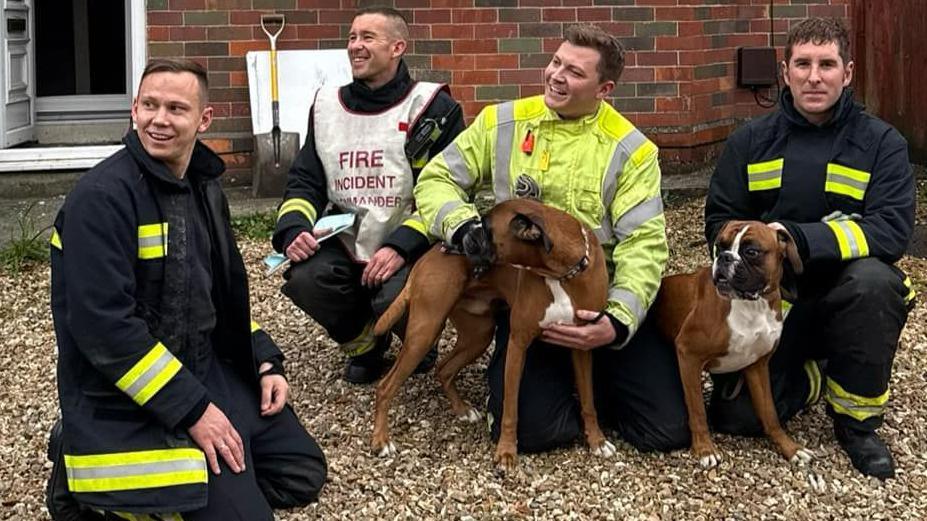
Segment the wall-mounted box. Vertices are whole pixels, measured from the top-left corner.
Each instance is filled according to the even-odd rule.
[[[737,83],[739,87],[767,87],[777,84],[777,72],[776,50],[771,47],[739,47],[737,51]]]

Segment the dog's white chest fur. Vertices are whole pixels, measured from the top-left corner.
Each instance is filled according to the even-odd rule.
[[[574,310],[572,302],[558,280],[545,277],[545,281],[552,295],[553,299],[546,309],[545,314],[539,324],[542,327],[557,323],[574,324]]]
[[[731,303],[731,310],[727,318],[727,324],[731,332],[727,355],[717,358],[717,365],[709,368],[711,373],[725,373],[739,370],[752,364],[761,357],[772,351],[777,343],[782,331],[782,322],[776,319],[776,314],[765,299],[752,300],[734,299]]]

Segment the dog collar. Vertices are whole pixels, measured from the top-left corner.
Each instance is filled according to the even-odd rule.
[[[581,230],[584,241],[584,253],[581,259],[567,270],[563,275],[550,277],[555,278],[559,281],[566,281],[572,279],[583,271],[588,267],[590,262],[589,255],[590,249],[588,237],[585,227],[581,226]],[[510,263],[509,265],[517,269],[529,271],[534,271],[546,277],[540,270],[533,270],[532,267],[519,264]]]

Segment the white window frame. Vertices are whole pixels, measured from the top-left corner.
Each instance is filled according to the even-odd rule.
[[[106,146],[40,147],[0,150],[0,172],[18,172],[81,169],[90,168],[122,148],[122,144]],[[146,63],[147,51],[145,0],[129,0],[129,54],[131,58],[131,93],[130,102],[136,95],[139,82]]]

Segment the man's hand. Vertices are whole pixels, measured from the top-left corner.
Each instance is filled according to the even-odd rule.
[[[320,245],[316,238],[323,237],[332,231],[329,229],[321,229],[310,232],[306,231],[299,233],[286,249],[285,253],[291,262],[300,262],[305,260],[314,255],[318,250]]]
[[[201,417],[188,431],[193,440],[204,452],[210,467],[215,475],[221,474],[217,456],[220,455],[235,474],[245,471],[245,461],[243,443],[240,436],[222,411],[211,402]]]
[[[384,246],[377,250],[368,262],[362,274],[361,284],[370,288],[381,285],[396,273],[400,269],[405,265],[405,259],[392,248],[388,246]]]
[[[581,325],[561,324],[553,324],[543,329],[541,337],[542,341],[574,349],[585,350],[591,350],[612,343],[616,338],[616,332],[608,316],[604,314],[600,316],[598,312],[587,310],[577,310],[575,314],[578,319],[584,321],[594,320],[598,316],[598,320]]]
[[[261,374],[273,367],[270,362],[263,362],[259,369],[261,393],[261,397],[260,412],[261,416],[271,416],[279,413],[283,408],[287,401],[288,393],[288,382],[282,375],[274,374],[263,375]]]

